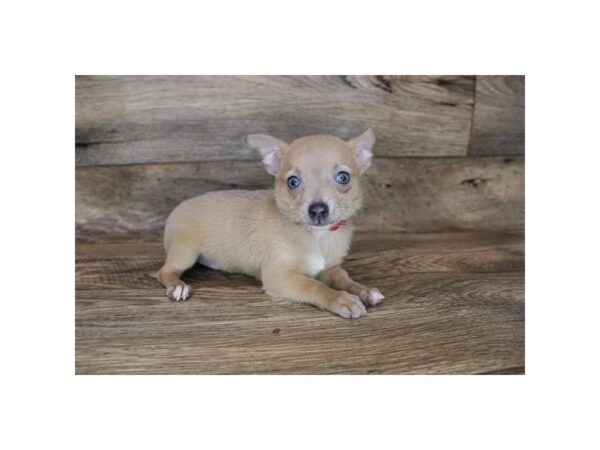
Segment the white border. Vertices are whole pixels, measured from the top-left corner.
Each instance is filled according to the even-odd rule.
[[[209,6],[199,2],[69,2],[31,2],[2,7],[3,67],[3,231],[9,250],[3,254],[4,294],[1,328],[3,348],[3,448],[45,446],[100,448],[110,447],[303,448],[310,447],[505,448],[546,445],[574,448],[591,447],[595,441],[598,359],[598,295],[595,283],[598,268],[597,125],[597,16],[584,1],[539,3],[508,0],[494,5],[477,1],[431,2],[331,2],[307,0],[301,3],[224,1]],[[328,74],[332,73],[433,74],[527,74],[527,375],[499,377],[265,377],[75,377],[73,353],[74,79],[75,73],[184,74]]]

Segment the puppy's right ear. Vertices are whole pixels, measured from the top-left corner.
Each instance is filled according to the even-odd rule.
[[[283,152],[287,146],[285,142],[267,135],[256,134],[245,137],[244,142],[247,147],[258,150],[262,158],[263,163],[267,172],[273,175],[276,175],[281,167],[283,156]]]

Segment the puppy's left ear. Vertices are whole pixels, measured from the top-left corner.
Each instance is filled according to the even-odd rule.
[[[362,134],[350,140],[348,143],[354,148],[356,160],[360,168],[361,173],[365,171],[371,164],[373,155],[372,151],[376,139],[373,131],[370,128]]]
[[[266,135],[255,134],[244,137],[244,142],[247,147],[258,150],[262,158],[264,166],[268,173],[276,176],[281,166],[283,155],[283,151],[288,147],[286,143],[276,138]]]

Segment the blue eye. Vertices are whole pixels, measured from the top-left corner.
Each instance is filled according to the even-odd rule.
[[[287,184],[290,189],[296,189],[301,183],[300,179],[296,176],[290,176],[287,180]]]
[[[345,185],[349,183],[350,181],[350,175],[349,173],[344,171],[340,171],[336,176],[335,180],[338,184]]]

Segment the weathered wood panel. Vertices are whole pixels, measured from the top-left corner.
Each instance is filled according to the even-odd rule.
[[[455,230],[494,230],[499,231],[516,230],[521,231],[524,227],[524,162],[522,157],[466,157],[462,158],[415,158],[378,161],[368,175],[365,184],[367,201],[362,214],[356,219],[361,229],[374,231],[389,228],[411,232],[433,232]]]
[[[370,308],[366,317],[353,321],[344,320],[309,306],[271,299],[262,292],[258,280],[195,267],[188,275],[195,288],[194,296],[186,303],[169,302],[157,282],[144,275],[149,268],[147,262],[160,260],[163,251],[157,245],[127,246],[78,246],[76,306],[76,373],[358,373],[486,373],[523,372],[524,365],[524,277],[522,272],[470,273],[469,256],[491,270],[503,267],[522,268],[523,242],[521,235],[450,234],[445,236],[369,235],[358,234],[356,247],[346,265],[350,274],[359,281],[378,286],[387,297],[382,307]],[[372,244],[381,241],[389,248],[386,257],[379,258],[381,250]],[[395,270],[389,270],[393,251],[400,262]],[[451,257],[448,248],[463,256]],[[505,262],[499,265],[497,260],[500,253]],[[512,253],[515,262],[507,262]]]
[[[469,147],[469,155],[524,155],[525,149],[525,76],[476,76],[475,110],[474,108],[472,136]]]
[[[383,156],[413,156],[466,155],[469,139],[474,96],[474,77],[456,76],[77,76],[76,81],[76,162],[78,166],[140,163],[258,159],[254,152],[243,147],[242,138],[247,134],[266,133],[288,140],[309,134],[326,133],[348,138],[358,134],[370,127],[374,129],[378,139],[378,153]]]
[[[362,230],[442,231],[453,230],[522,230],[524,223],[524,176],[523,157],[500,158],[465,157],[461,158],[377,158],[364,179],[366,201],[363,211],[355,221]],[[183,200],[213,190],[270,188],[273,178],[265,172],[259,161],[223,161],[215,162],[93,167],[80,167],[76,169],[76,235],[79,242],[97,242],[105,240],[132,240],[152,241],[160,238],[165,220],[172,209]]]

